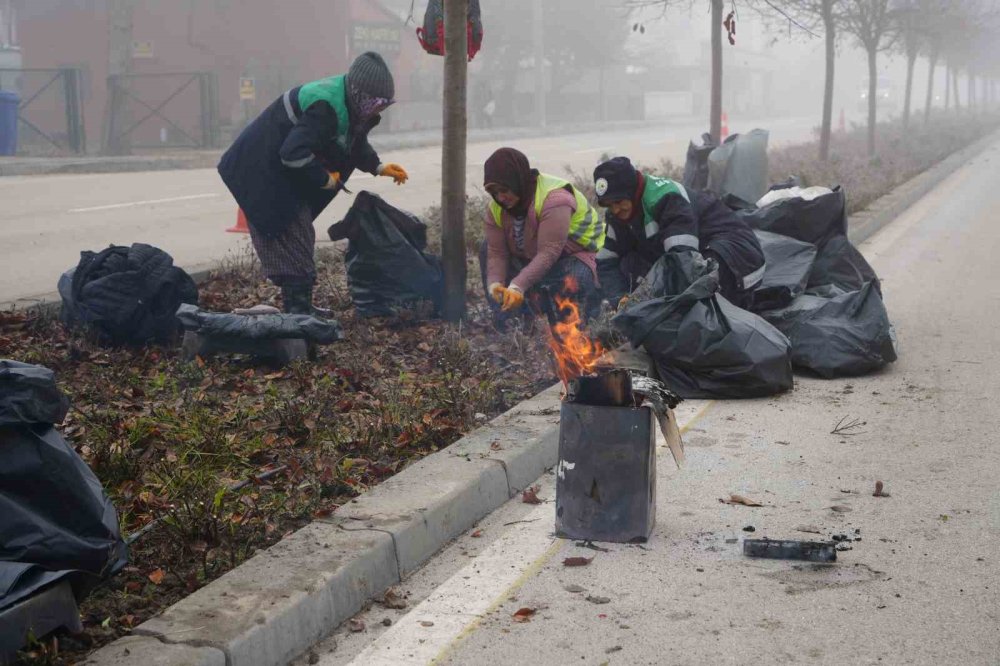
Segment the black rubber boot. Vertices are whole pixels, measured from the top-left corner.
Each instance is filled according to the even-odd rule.
[[[303,314],[308,315],[312,314],[312,287],[304,285],[287,285],[281,287],[282,293],[283,308],[285,313],[294,314]]]

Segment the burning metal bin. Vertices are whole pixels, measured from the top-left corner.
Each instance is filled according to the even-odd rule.
[[[657,421],[650,407],[612,406],[585,404],[567,399],[561,405],[555,529],[557,536],[575,539],[615,542],[646,542],[655,525],[655,429]]]

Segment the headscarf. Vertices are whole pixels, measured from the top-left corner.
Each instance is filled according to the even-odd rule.
[[[519,218],[523,218],[527,213],[529,207],[534,201],[539,171],[531,168],[527,157],[518,150],[511,148],[501,148],[494,152],[487,160],[484,166],[484,186],[500,185],[512,191],[519,199],[515,207],[508,212]]]

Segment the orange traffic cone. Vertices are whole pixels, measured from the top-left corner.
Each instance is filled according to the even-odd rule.
[[[723,112],[721,118],[721,140],[725,140],[729,136],[728,117],[727,113]]]
[[[226,229],[225,232],[238,233],[249,233],[246,217],[241,208],[238,210],[237,221],[234,226]]]

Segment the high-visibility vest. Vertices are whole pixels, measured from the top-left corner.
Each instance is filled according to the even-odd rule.
[[[603,247],[605,240],[605,223],[580,191],[566,180],[544,174],[538,175],[535,196],[535,208],[536,218],[540,220],[544,203],[549,194],[559,189],[565,189],[568,185],[576,201],[576,209],[570,220],[569,238],[589,251],[596,252]],[[503,208],[494,200],[490,204],[490,210],[497,226],[502,227]]]
[[[315,103],[319,101],[326,101],[333,109],[337,119],[337,142],[345,152],[349,152],[350,117],[346,100],[346,75],[339,75],[304,84],[299,88],[298,97],[299,106],[303,114]],[[290,105],[286,101],[286,106],[291,117]]]

